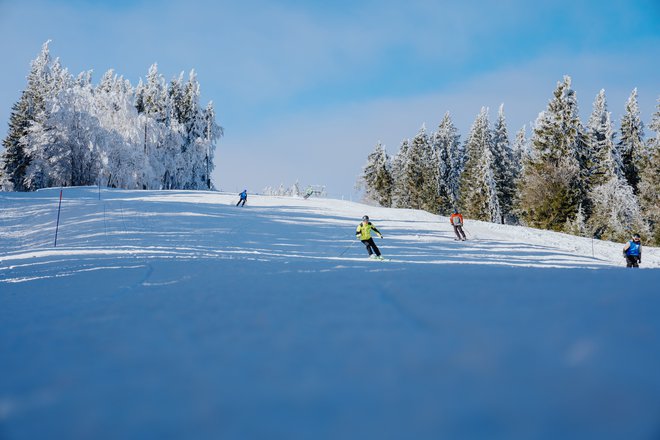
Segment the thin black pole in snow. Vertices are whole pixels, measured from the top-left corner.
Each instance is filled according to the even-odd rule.
[[[56,227],[55,239],[54,243],[54,247],[56,247],[57,243],[58,230],[59,226],[60,214],[61,209],[62,197],[63,190],[61,188],[60,193],[59,204],[58,209],[58,213]]]

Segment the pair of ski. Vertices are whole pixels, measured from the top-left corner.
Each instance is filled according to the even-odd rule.
[[[370,255],[368,258],[369,260],[378,261],[392,261],[381,256]]]

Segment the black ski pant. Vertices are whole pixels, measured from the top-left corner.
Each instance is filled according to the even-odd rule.
[[[374,253],[378,256],[382,255],[381,254],[378,248],[373,240],[373,238],[370,238],[366,240],[361,240],[363,244],[365,244],[367,251],[370,256]]]
[[[462,228],[462,225],[453,225],[454,231],[458,239],[466,239],[466,236]],[[462,234],[462,238],[461,236]]]
[[[244,206],[246,202],[247,199],[239,199],[238,203],[235,205],[238,206],[241,204],[242,201],[242,205],[240,206]]]
[[[629,268],[638,268],[639,266],[639,262],[640,258],[641,257],[637,256],[626,255],[626,266]]]

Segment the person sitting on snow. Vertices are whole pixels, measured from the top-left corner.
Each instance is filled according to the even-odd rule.
[[[623,254],[627,264],[625,265],[629,268],[638,268],[641,263],[641,256],[642,252],[641,237],[637,233],[633,235],[632,240],[626,243],[623,250]]]
[[[357,226],[356,231],[356,238],[360,239],[365,245],[370,258],[382,259],[382,257],[379,249],[376,245],[371,235],[371,231],[375,232],[382,240],[383,237],[379,230],[369,221],[369,217],[366,215],[362,217],[362,222]],[[375,256],[373,255],[375,252]]]

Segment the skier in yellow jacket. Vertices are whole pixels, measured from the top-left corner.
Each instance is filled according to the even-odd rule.
[[[375,232],[380,238],[384,238],[383,237],[379,230],[369,221],[369,217],[365,215],[362,219],[362,222],[357,226],[356,231],[356,238],[361,240],[365,245],[370,258],[382,259],[380,251],[374,242],[371,235],[371,231]]]

